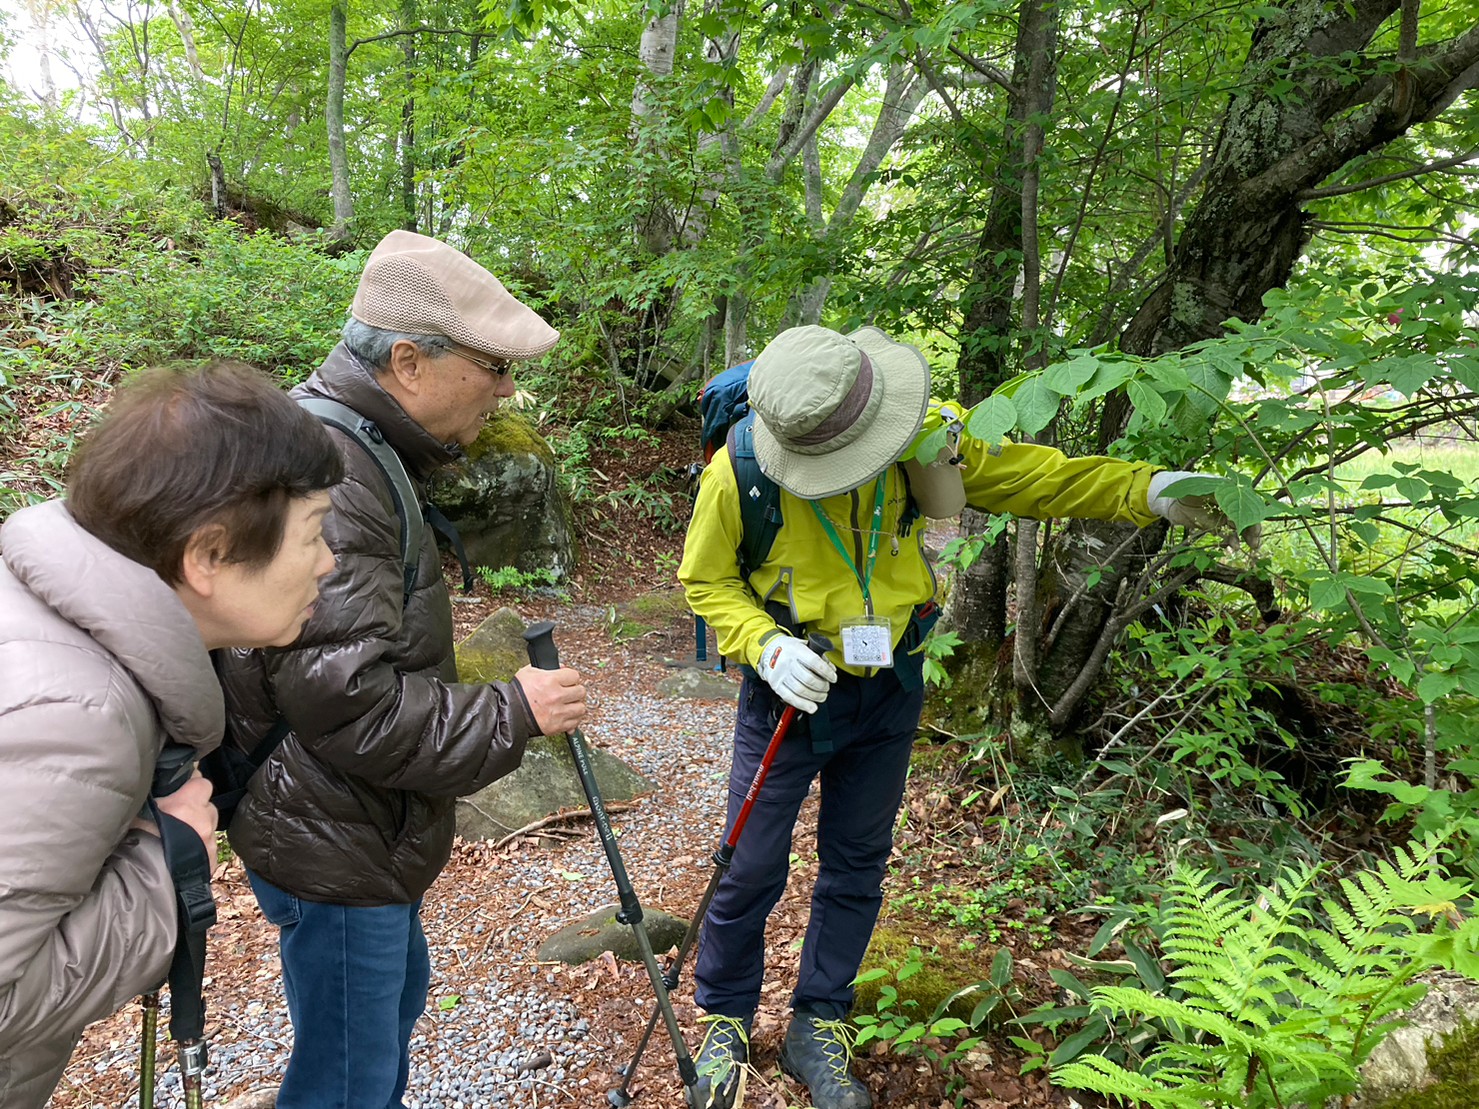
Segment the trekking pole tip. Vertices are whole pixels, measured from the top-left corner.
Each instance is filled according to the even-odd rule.
[[[608,1091],[607,1098],[608,1103],[616,1109],[624,1109],[631,1104],[631,1097],[622,1090],[618,1088]]]

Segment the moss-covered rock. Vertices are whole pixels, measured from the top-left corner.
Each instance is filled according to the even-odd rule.
[[[548,443],[538,432],[533,423],[515,411],[501,410],[487,421],[477,440],[464,451],[468,462],[476,462],[491,452],[519,455],[528,455],[540,458],[552,466],[555,462],[554,454]]]
[[[571,512],[561,485],[553,452],[531,422],[515,412],[500,412],[491,418],[462,461],[435,474],[428,495],[458,529],[473,566],[513,566],[527,574],[546,570],[563,579],[574,565],[575,553]]]
[[[480,626],[456,647],[457,670],[460,681],[470,683],[507,681],[528,662],[527,649],[523,640],[524,622],[517,612],[505,606],[484,620]]]
[[[989,979],[995,949],[986,947],[964,952],[950,937],[904,930],[881,922],[875,929],[861,968],[861,974],[880,968],[890,971],[889,976],[864,982],[857,986],[854,1015],[875,1013],[883,985],[890,985],[899,992],[896,1006],[915,1019],[927,1020],[953,993]],[[976,1007],[988,994],[983,991],[968,991],[950,1003],[946,1014],[967,1021]],[[923,964],[922,969],[902,980],[897,979],[897,970],[915,958],[916,951]]]
[[[1404,1016],[1413,1023],[1397,1030],[1381,1043],[1361,1069],[1362,1089],[1356,1103],[1361,1109],[1472,1109],[1479,1104],[1479,984],[1457,975],[1438,972],[1424,978],[1429,981],[1429,993]]]

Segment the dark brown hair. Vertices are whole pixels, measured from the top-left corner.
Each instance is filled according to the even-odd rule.
[[[184,555],[191,538],[203,526],[220,526],[226,561],[251,565],[266,565],[280,549],[291,500],[337,485],[344,475],[342,457],[322,424],[259,371],[240,363],[223,361],[188,370],[161,368],[147,370],[120,387],[99,421],[86,436],[71,460],[66,496],[69,509],[80,525],[120,553],[155,570],[171,586],[181,581]]]

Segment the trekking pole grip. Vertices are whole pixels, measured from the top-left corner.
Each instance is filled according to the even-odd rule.
[[[540,621],[528,627],[523,633],[531,664],[537,668],[547,670],[556,670],[560,668],[559,653],[553,639],[553,633],[555,625],[553,621]]]
[[[808,636],[807,645],[812,651],[820,657],[825,657],[826,654],[834,649],[834,644],[830,638],[819,633],[813,633]]]

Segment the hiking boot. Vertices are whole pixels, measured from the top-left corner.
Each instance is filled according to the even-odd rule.
[[[783,1071],[808,1087],[813,1109],[872,1109],[873,1099],[863,1084],[851,1073],[850,1064],[855,1033],[843,1020],[828,1020],[812,1014],[796,1012],[784,1038],[779,1062]]]
[[[709,1025],[695,1060],[698,1079],[690,1093],[689,1102],[692,1109],[735,1109],[742,1104],[747,1075],[749,1033],[753,1014],[742,1017],[712,1015],[700,1018],[700,1023]]]

